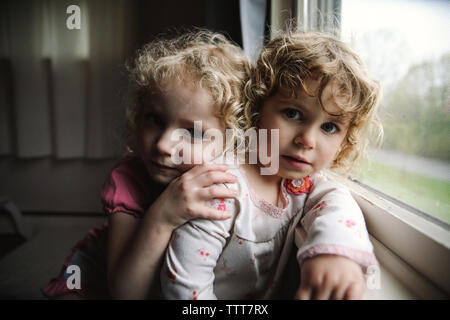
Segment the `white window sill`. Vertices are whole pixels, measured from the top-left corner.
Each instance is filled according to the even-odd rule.
[[[380,278],[379,276],[380,283],[379,288],[367,289],[363,298],[365,300],[394,300],[417,299],[419,298],[394,275],[390,270],[390,266],[385,264],[388,262],[392,262],[393,257],[389,255],[388,250],[380,243],[371,236],[371,240],[374,246],[375,254],[380,263]],[[299,228],[297,228],[295,233],[296,245],[299,246],[299,243],[297,239],[300,239]]]
[[[333,173],[329,173],[329,177],[334,178],[348,187],[364,213],[367,227],[374,249],[375,254],[380,264],[380,285],[375,289],[367,289],[364,298],[370,300],[384,299],[388,300],[419,299],[448,299],[450,295],[450,239],[450,231],[444,226],[429,221],[352,181],[341,179]]]
[[[405,275],[417,284],[421,284],[422,287],[426,287],[428,292],[431,288],[427,288],[429,283],[423,283],[422,278],[400,259],[373,237],[370,237],[373,245],[375,254],[380,264],[380,284],[379,288],[371,289],[366,289],[364,297],[365,300],[401,300],[420,299],[421,297],[416,294],[407,286],[399,279],[405,278]]]

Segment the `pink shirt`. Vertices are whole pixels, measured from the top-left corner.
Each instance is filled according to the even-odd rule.
[[[70,293],[76,293],[84,297],[94,296],[98,298],[105,299],[109,298],[106,275],[106,243],[107,239],[108,223],[102,224],[102,226],[89,230],[85,237],[76,244],[71,253],[66,259],[58,277],[51,280],[42,290],[43,294],[49,298],[53,298]],[[155,185],[149,178],[146,168],[140,160],[136,158],[127,157],[119,161],[112,170],[105,182],[101,194],[101,200],[103,204],[103,209],[106,214],[118,212],[123,212],[141,218],[157,194],[154,189]],[[74,264],[80,267],[83,274],[89,275],[82,277],[81,289],[68,289],[66,282],[67,278],[70,274],[66,272],[68,266]]]
[[[149,178],[146,168],[142,162],[138,159],[129,157],[121,160],[111,172],[110,176],[106,180],[101,193],[101,198],[104,212],[108,214],[119,212],[124,212],[135,216],[141,218],[150,205],[154,195],[154,190],[151,189],[151,185],[154,184]]]

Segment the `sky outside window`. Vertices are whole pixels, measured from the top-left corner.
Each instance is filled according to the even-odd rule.
[[[367,64],[372,75],[381,81],[383,89],[383,97],[380,108],[380,116],[385,129],[385,137],[382,150],[371,150],[371,164],[366,166],[360,180],[443,221],[450,223],[450,43],[449,39],[450,23],[450,1],[436,0],[423,1],[415,0],[377,0],[342,0],[342,37],[344,41],[352,43]]]

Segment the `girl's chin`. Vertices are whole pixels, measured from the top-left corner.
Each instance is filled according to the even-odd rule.
[[[150,177],[150,179],[157,183],[165,185],[169,184],[172,180],[176,178],[178,176],[172,176],[160,174],[151,174]]]
[[[279,171],[279,176],[280,176],[286,179],[292,180],[296,180],[303,179],[303,178],[312,174],[313,173],[309,171],[311,170],[283,170],[281,167]]]
[[[170,170],[166,172],[159,171],[152,167],[148,167],[147,170],[150,179],[155,182],[158,183],[165,185],[169,184],[173,179],[177,178],[180,174],[178,171],[174,170]]]

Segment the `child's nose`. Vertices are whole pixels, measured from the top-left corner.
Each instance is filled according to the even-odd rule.
[[[175,143],[171,137],[172,137],[172,130],[168,129],[161,133],[161,134],[156,144],[156,147],[158,151],[161,155],[170,156],[171,156],[175,145]]]
[[[316,144],[316,135],[317,135],[316,131],[312,126],[308,126],[303,128],[302,129],[296,136],[294,139],[294,143],[298,145],[300,145],[304,148],[309,149],[314,149]]]

